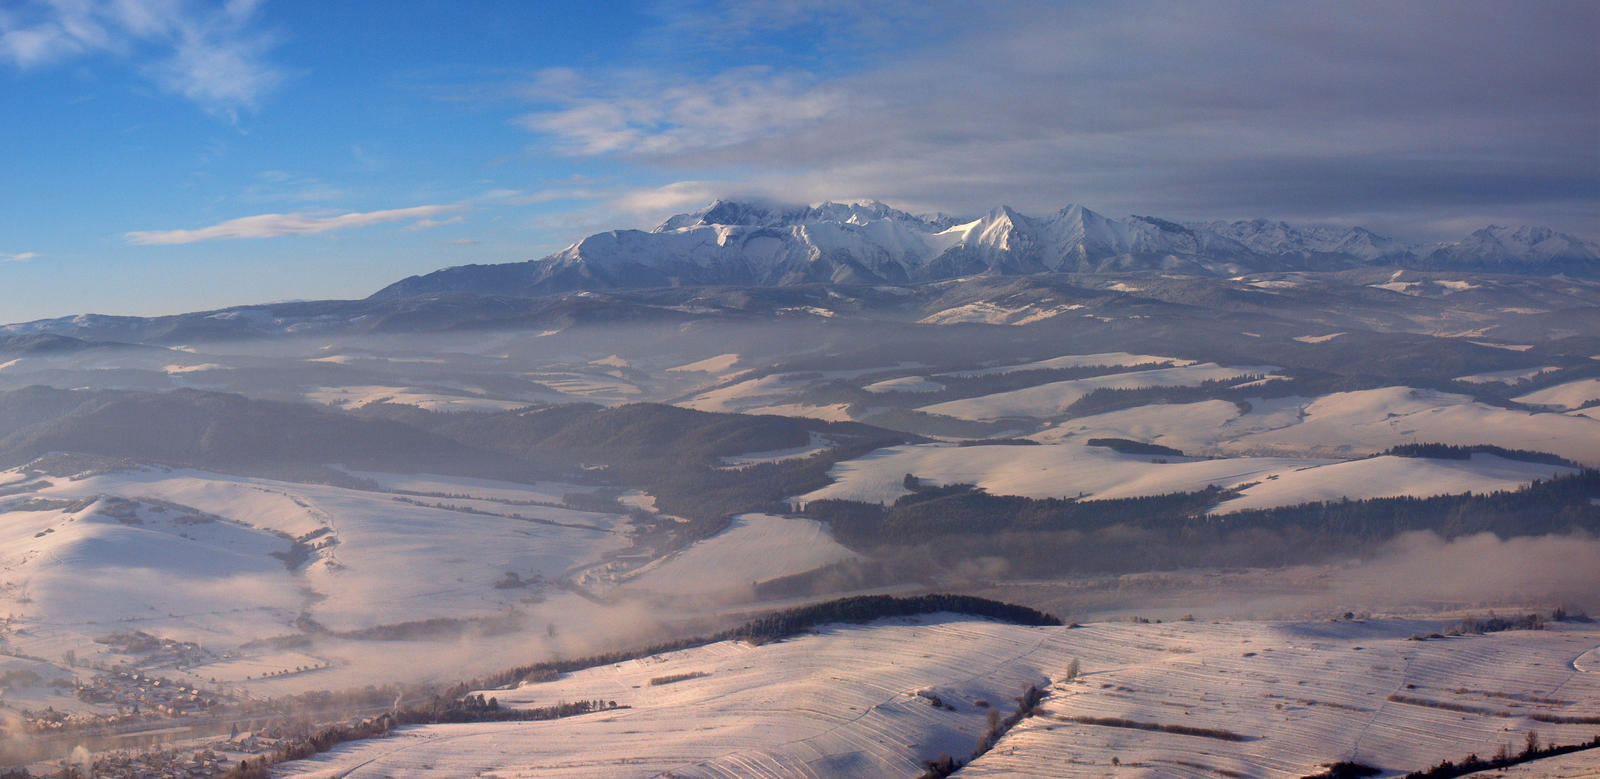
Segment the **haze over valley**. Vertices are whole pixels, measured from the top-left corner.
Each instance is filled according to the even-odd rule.
[[[1251,7],[1001,3],[980,16],[946,4],[625,4],[617,9],[297,8],[281,3],[27,3],[0,12],[0,84],[40,118],[0,132],[0,168],[56,167],[25,197],[8,178],[0,243],[0,777],[1317,777],[1591,776],[1600,771],[1600,416],[1600,103],[1594,96],[1596,9],[1579,3]],[[98,179],[79,167],[78,151],[106,162]]]

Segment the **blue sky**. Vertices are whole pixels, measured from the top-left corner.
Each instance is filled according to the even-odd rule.
[[[598,229],[643,226],[726,195],[801,200],[877,198],[908,209],[972,213],[1003,203],[1039,213],[1077,202],[1107,213],[1359,223],[1410,240],[1448,239],[1490,222],[1544,224],[1594,238],[1600,233],[1600,3],[916,3],[816,0],[674,3],[339,2],[144,0],[0,0],[0,213],[0,322],[80,313],[157,314],[289,298],[361,297],[398,278],[448,265],[536,258]]]

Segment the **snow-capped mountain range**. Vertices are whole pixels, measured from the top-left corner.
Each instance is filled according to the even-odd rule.
[[[788,206],[751,202],[718,201],[698,211],[673,216],[652,230],[615,230],[592,235],[546,258],[517,263],[452,267],[392,284],[373,297],[392,298],[447,291],[513,293],[709,284],[779,286],[800,283],[910,283],[982,274],[1017,275],[1052,272],[1091,273],[1153,270],[1202,275],[1294,270],[1337,270],[1371,265],[1499,272],[1593,275],[1600,270],[1600,244],[1542,228],[1489,226],[1456,242],[1427,246],[1407,244],[1358,227],[1296,226],[1275,220],[1178,222],[1147,216],[1111,218],[1075,204],[1044,217],[1027,216],[1003,205],[976,219],[915,215],[875,202]]]

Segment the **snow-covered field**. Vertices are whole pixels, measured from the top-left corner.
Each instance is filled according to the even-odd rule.
[[[457,476],[445,476],[430,474],[398,474],[344,469],[353,476],[374,481],[384,490],[462,496],[493,501],[536,501],[560,504],[566,494],[592,492],[596,487],[557,482],[542,482],[527,484]]]
[[[1534,480],[1573,473],[1575,469],[1506,459],[1481,453],[1464,460],[1413,458],[1385,456],[1332,463],[1311,468],[1290,469],[1266,476],[1260,483],[1245,488],[1241,497],[1219,504],[1214,513],[1293,505],[1305,502],[1407,496],[1421,497],[1467,493],[1482,494],[1503,490],[1515,490]]]
[[[746,380],[705,392],[679,405],[703,411],[722,412],[746,411],[755,407],[775,405],[787,400],[807,382],[805,376],[780,373]]]
[[[629,546],[625,517],[539,505],[510,505],[503,501],[547,501],[554,496],[538,485],[521,492],[509,483],[371,474],[392,485],[482,498],[428,498],[150,466],[77,478],[43,477],[47,483],[0,501],[0,614],[9,615],[8,651],[54,659],[73,649],[80,661],[122,662],[123,658],[95,638],[134,630],[201,644],[216,654],[252,641],[299,633],[307,619],[331,631],[352,631],[432,619],[500,619],[512,611],[543,608],[526,601],[563,595],[532,587],[496,587],[510,573],[525,581],[553,581]],[[349,647],[339,656],[361,666],[371,651]],[[208,671],[194,667],[198,679],[231,677],[231,670]],[[401,671],[374,665],[377,678],[395,678]]]
[[[962,446],[931,444],[890,447],[836,465],[829,473],[835,483],[796,498],[799,503],[822,499],[838,499],[888,503],[908,493],[902,478],[908,473],[934,484],[972,483],[994,494],[1040,498],[1063,497],[1114,498],[1197,490],[1212,484],[1230,485],[1245,481],[1254,481],[1283,470],[1316,466],[1329,461],[1282,458],[1242,458],[1211,460],[1173,458],[1167,463],[1152,462],[1152,457],[1121,454],[1105,448],[1074,445],[1019,446],[1015,445]]]
[[[1174,366],[1189,366],[1195,364],[1193,361],[1161,356],[1120,352],[1078,355],[1067,355],[1025,363],[1004,365],[974,370],[954,372],[942,375],[967,378],[1034,370],[1062,369],[1086,367],[1124,367],[1157,363],[1169,363]]]
[[[625,592],[649,598],[730,595],[742,600],[750,598],[754,583],[805,572],[858,556],[836,542],[818,521],[761,514],[744,514],[733,518],[728,528],[679,552],[649,564],[626,581]]]
[[[1298,414],[1275,414],[1257,404],[1248,420],[1236,404],[1222,400],[1208,400],[1193,403],[1155,404],[1069,419],[1028,437],[1043,443],[1081,442],[1095,437],[1116,437],[1158,444],[1193,454],[1215,450],[1221,440],[1250,431],[1294,424]]]
[[[725,353],[693,362],[669,368],[668,371],[684,372],[724,373],[732,369],[740,360],[740,355],[733,353]]]
[[[1526,405],[1554,407],[1565,410],[1575,409],[1600,402],[1600,378],[1590,378],[1564,383],[1519,396],[1515,400]]]
[[[588,400],[598,402],[617,402],[638,399],[642,392],[641,388],[633,382],[599,370],[543,370],[527,373],[526,377],[565,396],[568,401]]]
[[[1442,621],[1379,619],[1365,621],[1102,623],[1073,628],[1027,628],[946,614],[855,625],[822,626],[815,633],[764,646],[725,642],[565,674],[555,681],[483,692],[509,706],[539,706],[580,699],[615,700],[622,708],[555,721],[410,727],[388,738],[345,744],[319,757],[284,765],[283,775],[308,777],[499,776],[910,776],[942,752],[962,759],[971,754],[993,708],[1009,715],[1025,685],[1049,684],[1039,715],[1025,719],[961,774],[979,776],[1300,776],[1316,772],[1322,763],[1355,759],[1396,773],[1522,741],[1534,729],[1549,743],[1589,739],[1596,727],[1535,721],[1528,714],[1600,717],[1600,676],[1573,669],[1572,659],[1600,642],[1600,630],[1588,624],[1428,641],[1406,639],[1443,628]],[[1238,735],[1239,740],[1073,722],[1076,718],[1110,718]],[[1470,711],[1420,705],[1414,701],[1447,703]],[[1068,679],[1072,662],[1082,665],[1079,678]]]
[[[1600,423],[1555,413],[1524,412],[1485,405],[1463,395],[1403,387],[1330,394],[1310,401],[1290,399],[1262,402],[1263,409],[1244,415],[1247,420],[1256,413],[1278,414],[1286,424],[1228,438],[1220,446],[1225,450],[1245,452],[1292,452],[1310,455],[1345,457],[1366,454],[1404,443],[1431,442],[1461,445],[1484,444],[1551,453],[1588,465],[1600,465]]]
[[[1432,442],[1460,445],[1491,444],[1509,448],[1552,453],[1589,466],[1600,465],[1600,426],[1587,416],[1500,408],[1475,401],[1465,395],[1405,387],[1335,393],[1314,398],[1288,397],[1248,400],[1248,412],[1232,402],[1213,400],[1182,404],[1157,404],[1066,420],[1030,437],[1049,444],[1093,437],[1120,437],[1162,444],[1192,454],[1263,454],[1347,458],[1371,454],[1403,443]]]
[[[735,468],[758,464],[779,462],[810,456],[831,448],[835,443],[826,436],[812,432],[807,444],[801,446],[725,457],[721,461],[725,467]]]
[[[1472,384],[1489,383],[1496,383],[1511,384],[1523,380],[1530,379],[1560,369],[1556,366],[1545,366],[1531,369],[1515,369],[1487,372],[1456,377],[1456,381]]]
[[[1046,419],[1058,416],[1079,399],[1098,389],[1133,389],[1170,386],[1195,386],[1209,381],[1224,380],[1255,374],[1270,374],[1276,367],[1263,365],[1228,367],[1205,362],[1205,364],[1137,371],[1048,383],[1022,389],[922,406],[920,411],[974,421],[989,421],[1017,417]]]
[[[389,386],[325,386],[306,393],[306,398],[311,401],[348,410],[358,409],[375,403],[390,403],[400,405],[410,405],[430,411],[450,412],[463,411],[501,411],[515,409],[529,405],[528,401],[492,398],[424,391],[409,387]]]
[[[1218,511],[1273,507],[1346,497],[1357,499],[1406,495],[1423,496],[1516,489],[1534,480],[1571,472],[1570,468],[1515,461],[1480,454],[1466,460],[1384,457],[1347,461],[1302,458],[1244,457],[1213,459],[1167,458],[1121,454],[1106,448],[1065,444],[1031,446],[999,445],[976,446],[914,445],[891,447],[837,465],[829,472],[835,483],[796,498],[799,503],[822,499],[843,499],[887,504],[908,493],[902,478],[909,473],[934,484],[972,483],[993,494],[1045,498],[1109,499],[1201,490],[1210,485],[1232,488],[1247,484],[1243,496],[1220,505]]]
[[[932,313],[919,320],[921,324],[944,325],[974,323],[1021,326],[1053,318],[1083,308],[1081,304],[1064,304],[1056,305],[1028,303],[1017,305],[1005,305],[983,301],[953,307]]]
[[[729,413],[766,414],[809,417],[833,421],[847,421],[851,420],[847,403],[827,404],[810,403],[798,400],[799,396],[814,385],[888,370],[921,367],[915,363],[900,363],[874,368],[843,370],[775,373],[722,385],[697,394],[676,405],[703,411]],[[896,391],[895,386],[881,387],[874,392]]]
[[[1592,779],[1600,775],[1600,749],[1592,749],[1511,767],[1498,771],[1487,771],[1468,775],[1477,779],[1488,779],[1492,777],[1500,779]]]
[[[925,377],[909,376],[876,382],[863,387],[867,391],[877,393],[904,392],[912,393],[935,392],[943,390],[946,386]]]
[[[1043,704],[1044,715],[1024,720],[1000,746],[962,771],[973,776],[1115,776],[1207,777],[1227,770],[1243,776],[1300,776],[1314,773],[1321,764],[1348,759],[1393,771],[1415,770],[1472,753],[1489,756],[1503,743],[1516,752],[1528,731],[1537,731],[1546,743],[1575,743],[1593,736],[1596,724],[1566,725],[1528,719],[1530,714],[1594,718],[1600,711],[1600,678],[1573,670],[1569,658],[1600,636],[1594,628],[1522,631],[1417,642],[1406,638],[1433,627],[1410,622],[1377,620],[1364,623],[1235,624],[1207,627],[1170,623],[1155,629],[1151,642],[1170,654],[1157,662],[1114,663],[1103,672],[1087,660],[1084,680],[1060,688]],[[1120,718],[1149,723],[1219,729],[1246,737],[1240,741],[1085,724],[1071,717]],[[1478,710],[1466,712],[1435,707],[1430,702]]]

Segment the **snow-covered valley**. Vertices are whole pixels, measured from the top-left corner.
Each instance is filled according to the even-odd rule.
[[[1304,776],[1329,759],[1358,759],[1396,772],[1471,753],[1474,740],[1533,728],[1517,708],[1559,707],[1553,668],[1587,669],[1596,636],[1584,623],[1432,641],[1406,640],[1488,612],[1597,611],[1600,435],[1591,400],[1600,341],[1537,313],[1600,306],[1600,289],[1588,281],[1357,269],[1334,274],[1261,272],[1218,278],[1163,274],[961,279],[902,286],[572,292],[529,303],[515,326],[476,324],[470,305],[434,310],[437,332],[351,332],[326,315],[318,332],[286,315],[246,314],[205,321],[302,328],[295,335],[147,340],[133,345],[67,340],[0,353],[0,705],[50,771],[76,738],[102,759],[133,742],[259,761],[301,740],[274,711],[307,705],[320,726],[470,692],[450,685],[524,666],[712,634],[779,610],[864,594],[972,593],[1046,609],[1085,628],[1028,628],[948,615],[829,628],[760,647],[728,641],[596,665],[487,695],[531,711],[577,698],[619,705],[550,721],[422,723],[276,769],[286,774],[916,775],[943,752],[961,760],[1027,683],[1051,681],[1046,700],[961,775],[1104,775],[1185,775]],[[1540,723],[1542,738],[1579,740],[1581,726]],[[1390,693],[1488,710],[1488,714],[1388,700]],[[1143,725],[1231,730],[1239,742]],[[72,331],[88,337],[107,322],[85,317]],[[154,332],[165,325],[116,323],[120,333]],[[1084,678],[1062,677],[1076,657]]]

